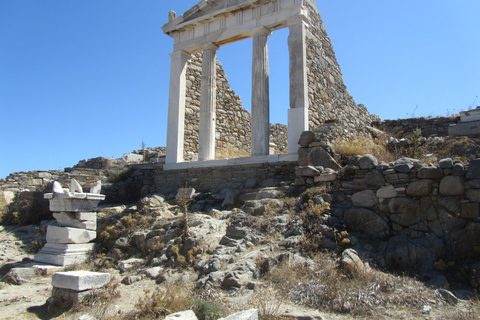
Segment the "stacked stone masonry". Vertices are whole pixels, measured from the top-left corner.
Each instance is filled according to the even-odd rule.
[[[308,29],[307,38],[307,55],[309,98],[309,128],[312,130],[327,122],[334,121],[339,124],[334,129],[327,138],[332,141],[338,137],[343,137],[348,138],[353,136],[366,135],[365,127],[371,124],[371,117],[367,109],[361,104],[357,105],[352,97],[348,92],[344,83],[342,74],[330,39],[327,34],[325,27],[317,10],[311,6],[307,1],[304,5],[308,7],[311,22]]]
[[[249,156],[251,147],[251,115],[249,111],[242,107],[241,97],[236,94],[231,88],[224,70],[220,62],[217,61],[216,66],[217,85],[216,108],[216,149],[215,153],[217,159],[226,158],[233,158],[243,156]],[[194,54],[188,63],[186,75],[186,98],[185,121],[185,133],[184,156],[187,161],[193,160],[198,153],[200,103],[201,87],[202,61],[202,53]],[[287,153],[287,126],[282,124],[270,124],[270,154]]]
[[[408,158],[400,159],[393,163],[378,162],[372,155],[354,158],[347,167],[342,169],[342,174],[334,174],[319,167],[310,166],[301,159],[305,166],[297,168],[296,172],[301,175],[308,171],[308,176],[300,176],[296,179],[310,180],[311,185],[330,183],[337,189],[333,193],[332,214],[343,221],[350,232],[359,237],[374,239],[375,244],[356,249],[364,251],[381,266],[395,269],[408,270],[413,266],[417,266],[419,272],[432,269],[435,263],[441,259],[448,261],[455,259],[466,260],[479,257],[480,243],[478,236],[480,229],[479,211],[480,193],[480,160],[473,160],[467,165],[451,159],[443,159],[436,165],[427,166]]]
[[[408,138],[417,128],[420,129],[423,137],[437,136],[441,137],[445,137],[449,135],[448,130],[448,126],[460,123],[460,117],[454,116],[449,116],[451,117],[419,118],[388,120],[384,120],[380,122],[374,122],[372,125],[381,130],[397,138]]]

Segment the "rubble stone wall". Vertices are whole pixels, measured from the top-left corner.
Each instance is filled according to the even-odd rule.
[[[477,235],[480,231],[479,211],[480,205],[480,160],[473,160],[467,165],[451,159],[442,159],[438,165],[423,166],[411,159],[401,159],[392,164],[379,163],[371,155],[354,160],[343,172],[341,176],[330,171],[308,176],[297,177],[312,182],[332,184],[335,190],[332,194],[332,215],[344,222],[350,233],[359,237],[372,238],[375,244],[361,249],[368,256],[384,267],[399,269],[424,268],[429,271],[438,260],[451,261],[455,259],[480,258],[480,240]],[[304,169],[300,171],[297,167],[297,172],[313,172]]]
[[[444,117],[426,118],[426,117],[406,119],[386,120],[375,122],[372,125],[380,130],[388,133],[397,138],[406,138],[410,136],[415,129],[420,128],[423,137],[437,136],[442,137],[448,136],[448,127],[452,124],[456,124],[460,122],[460,116],[451,116],[449,117]]]
[[[329,121],[334,121],[339,124],[326,138],[331,141],[338,137],[343,137],[348,138],[354,135],[366,135],[365,126],[370,125],[371,121],[371,117],[367,109],[361,104],[357,105],[344,84],[343,77],[330,39],[327,34],[325,27],[317,10],[311,6],[308,2],[304,2],[310,11],[311,23],[308,30],[307,41],[307,55],[309,98],[309,126],[311,131]]]

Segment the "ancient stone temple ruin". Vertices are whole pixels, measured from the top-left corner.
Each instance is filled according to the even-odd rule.
[[[99,202],[105,199],[105,195],[100,194],[101,186],[101,182],[99,181],[93,185],[89,193],[85,193],[79,183],[72,178],[70,188],[64,189],[58,182],[54,182],[53,187],[53,192],[45,194],[44,198],[49,200],[49,206],[59,226],[49,225],[47,229],[46,239],[47,243],[35,256],[35,261],[55,265],[64,266],[82,262],[85,260],[89,251],[93,250],[94,244],[90,242],[96,238],[97,220],[95,211]]]
[[[329,121],[334,121],[343,125],[340,134],[350,134],[360,131],[371,122],[367,109],[360,105],[356,105],[343,83],[343,79],[330,42],[320,17],[314,0],[203,0],[179,17],[174,12],[170,12],[168,23],[163,26],[163,31],[174,39],[174,49],[171,54],[171,66],[166,161],[167,165],[184,162],[185,129],[186,89],[186,76],[190,59],[200,53],[202,57],[198,139],[198,160],[215,160],[216,127],[219,109],[223,106],[217,102],[217,84],[216,51],[222,46],[248,38],[253,38],[252,84],[251,156],[264,156],[269,154],[269,121],[270,109],[269,94],[276,89],[269,87],[268,36],[278,29],[289,28],[288,42],[290,65],[290,107],[288,111],[288,154],[296,154],[298,150],[298,140],[301,133]]]

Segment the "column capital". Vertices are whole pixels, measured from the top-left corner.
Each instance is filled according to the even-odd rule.
[[[263,27],[261,28],[257,30],[256,29],[254,35],[264,35],[268,36],[272,34],[271,30],[270,29],[266,27]]]
[[[215,50],[215,51],[220,49],[220,46],[219,46],[212,42],[211,42],[209,43],[208,43],[202,46],[202,49],[205,50]]]

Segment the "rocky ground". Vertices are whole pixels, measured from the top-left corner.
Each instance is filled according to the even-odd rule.
[[[287,190],[278,187],[252,191],[242,208],[229,208],[228,194],[200,195],[175,200],[173,196],[154,195],[142,199],[136,205],[101,207],[98,216],[98,243],[96,251],[86,263],[66,268],[108,272],[114,277],[108,289],[96,292],[96,297],[67,309],[46,303],[52,293],[51,274],[60,268],[36,267],[36,274],[11,272],[14,266],[29,270],[34,265],[31,259],[43,233],[40,226],[4,227],[0,230],[0,278],[0,303],[0,319],[76,319],[85,314],[101,319],[134,319],[163,318],[164,313],[198,307],[200,302],[218,311],[209,311],[213,320],[240,310],[259,308],[261,319],[480,319],[480,305],[473,289],[441,276],[427,284],[416,280],[410,275],[394,275],[377,269],[373,262],[357,255],[355,246],[336,220],[330,215],[328,203],[318,197],[308,210],[297,210],[305,195],[286,195]],[[309,230],[303,222],[318,221],[318,229]],[[316,246],[319,229],[325,237],[322,241],[322,249]],[[188,216],[183,215],[183,209],[188,209]]]

